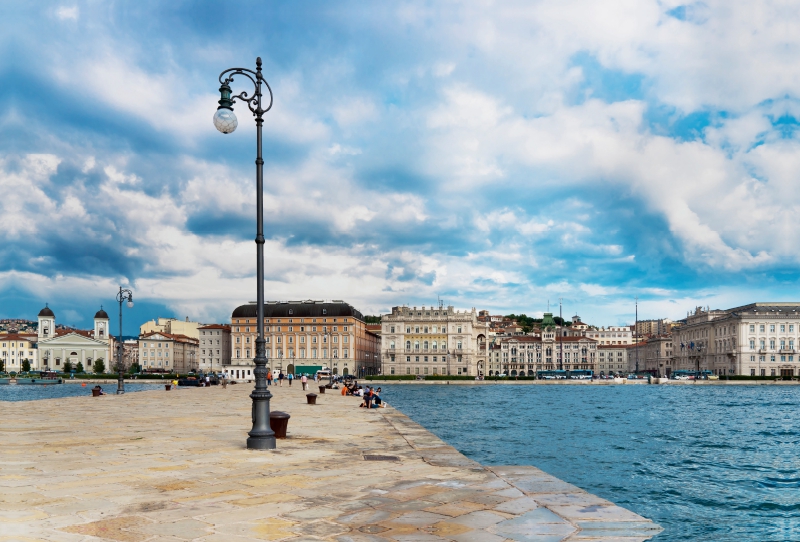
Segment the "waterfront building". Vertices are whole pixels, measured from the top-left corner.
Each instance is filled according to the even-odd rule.
[[[113,359],[108,327],[109,321],[108,315],[102,308],[95,314],[93,330],[89,331],[56,327],[56,316],[52,310],[47,306],[39,312],[38,317],[37,349],[40,362],[37,369],[60,371],[68,360],[74,369],[80,362],[86,371],[91,371],[95,361],[102,360],[107,371],[111,368],[109,361]]]
[[[367,329],[362,313],[340,299],[331,302],[308,300],[283,302],[269,301],[264,305],[266,353],[270,370],[294,374],[297,367],[329,367],[334,374],[363,376],[378,374],[380,367],[379,359],[381,338]],[[227,369],[232,378],[253,378],[254,361],[257,333],[257,304],[250,303],[236,308],[231,315],[231,361]]]
[[[636,335],[640,337],[654,335],[661,335],[670,332],[674,324],[672,320],[665,318],[660,319],[638,320],[635,325],[636,331]]]
[[[382,316],[381,370],[384,375],[463,375],[484,376],[488,357],[488,341],[489,323],[478,321],[476,309],[459,311],[452,306],[420,307],[395,306],[389,314]]]
[[[30,364],[31,370],[38,370],[39,366],[38,355],[38,350],[36,346],[36,334],[10,333],[0,335],[0,358],[3,362],[5,371],[9,372],[13,371],[17,372],[21,371],[23,361],[27,360]]]
[[[596,340],[598,345],[628,345],[633,343],[633,333],[630,326],[610,326],[597,329],[587,329],[584,336]]]
[[[138,339],[140,363],[143,370],[154,372],[167,372],[186,373],[199,370],[199,340],[188,336],[155,331],[143,334]]]
[[[177,335],[181,335],[196,339],[200,339],[199,328],[204,325],[198,322],[190,321],[188,316],[183,320],[172,318],[159,318],[144,323],[140,325],[140,336],[146,334],[154,332],[159,332]]]
[[[724,310],[714,310],[698,307],[674,333],[676,346],[675,351],[676,369],[708,371],[719,376],[730,374],[792,377],[800,375],[800,358],[797,350],[800,337],[800,302],[776,302],[772,303],[755,303]]]
[[[648,337],[644,342],[643,346],[640,350],[640,368],[655,376],[669,376],[675,369],[673,355],[674,351],[673,346],[673,337],[669,333],[664,335],[652,336]],[[644,362],[642,366],[642,358]]]
[[[217,373],[223,370],[223,366],[230,366],[231,358],[231,326],[223,324],[212,324],[199,327],[199,368],[204,372],[209,371],[213,373]]]
[[[629,345],[619,344],[597,344],[598,357],[598,370],[600,375],[608,375],[625,374],[629,370],[628,365]]]
[[[540,336],[517,336],[499,339],[492,347],[488,375],[504,374],[508,376],[534,376],[539,370],[587,370],[598,371],[597,344],[593,339],[575,335],[559,336],[555,326],[545,326]]]

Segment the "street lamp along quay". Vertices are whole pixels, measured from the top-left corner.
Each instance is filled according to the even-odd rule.
[[[264,450],[276,448],[275,434],[270,427],[269,420],[270,400],[272,396],[267,387],[266,379],[267,371],[267,363],[264,333],[264,255],[263,248],[265,241],[263,233],[263,174],[262,137],[263,114],[271,109],[273,101],[272,91],[261,72],[262,61],[259,56],[256,61],[256,71],[243,68],[232,68],[224,71],[219,75],[220,95],[219,106],[213,118],[215,127],[224,134],[232,133],[239,124],[232,108],[237,99],[245,102],[255,118],[257,138],[256,179],[257,189],[257,234],[255,240],[257,247],[257,331],[255,365],[255,387],[250,396],[252,400],[252,427],[247,440],[247,448]],[[232,95],[230,84],[238,74],[247,78],[254,84],[254,92],[251,97],[244,91],[237,95]],[[269,102],[266,108],[262,108],[262,84],[269,92]]]
[[[117,394],[124,394],[123,355],[122,320],[122,305],[126,300],[128,308],[133,308],[132,291],[128,289],[123,289],[120,285],[120,288],[116,298],[119,305],[119,338],[117,348],[118,352],[117,357],[118,383]]]

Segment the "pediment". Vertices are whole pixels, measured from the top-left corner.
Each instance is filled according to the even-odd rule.
[[[40,340],[39,343],[39,349],[43,346],[75,345],[98,346],[108,347],[108,343],[107,342],[87,337],[77,333],[69,333],[52,338]]]

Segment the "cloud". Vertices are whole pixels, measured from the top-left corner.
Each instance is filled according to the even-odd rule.
[[[79,10],[78,6],[61,6],[56,9],[56,17],[61,20],[73,20],[77,21],[79,17]]]
[[[629,317],[631,298],[641,296],[643,310],[679,317],[687,304],[740,303],[737,286],[751,296],[784,297],[797,283],[800,243],[792,233],[798,228],[799,120],[796,13],[781,4],[646,2],[549,1],[382,5],[366,11],[355,1],[311,14],[290,6],[267,33],[260,21],[275,20],[272,5],[229,9],[235,30],[211,7],[144,2],[138,11],[100,5],[61,6],[42,22],[38,9],[22,6],[14,16],[16,42],[3,45],[20,84],[3,90],[8,108],[0,123],[17,135],[0,141],[0,225],[7,241],[0,249],[0,288],[97,304],[95,285],[134,284],[138,295],[183,313],[224,321],[234,305],[253,298],[255,214],[255,126],[244,103],[236,103],[240,129],[224,137],[211,126],[220,71],[229,66],[250,66],[259,54],[276,101],[264,119],[265,197],[269,292],[276,298],[347,298],[365,312],[378,312],[400,303],[432,303],[441,295],[457,306],[536,314],[560,297],[570,309],[614,324]],[[249,90],[246,78],[236,77],[235,91]]]

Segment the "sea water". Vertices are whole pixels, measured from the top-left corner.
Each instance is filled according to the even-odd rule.
[[[0,385],[0,401],[25,401],[80,396],[92,396],[91,390],[97,383],[87,383],[86,387],[73,383],[65,383],[63,384],[31,385]],[[139,391],[159,389],[164,390],[163,383],[157,384],[135,384],[125,382],[125,393]],[[100,384],[106,394],[116,394],[117,384]]]
[[[653,541],[800,541],[800,386],[623,385],[603,386],[547,385],[386,385],[381,397],[470,458],[487,465],[532,465],[659,523],[665,530]]]

